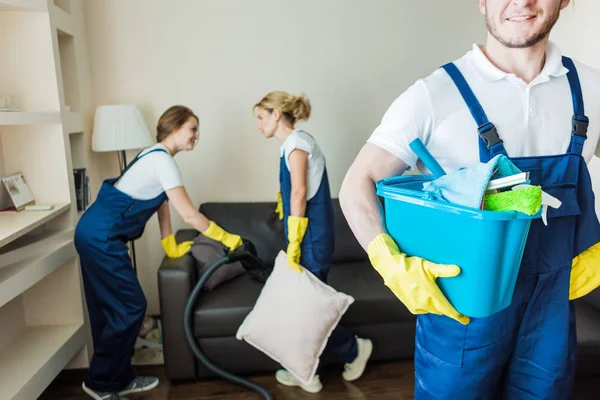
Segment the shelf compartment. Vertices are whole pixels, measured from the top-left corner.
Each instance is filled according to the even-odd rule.
[[[73,23],[71,15],[67,12],[58,6],[54,5],[55,6],[51,6],[51,17],[54,25],[58,30],[71,35],[73,34]]]
[[[79,112],[64,112],[63,123],[65,127],[65,131],[70,134],[74,134],[79,133],[84,131],[84,122],[83,115]]]
[[[85,344],[86,338],[83,322],[78,324],[26,327],[10,345],[0,354],[0,398],[18,400],[25,400],[38,398],[44,390]]]
[[[76,251],[73,241],[73,229],[56,233],[50,232],[42,240],[38,240],[0,256],[0,308],[32,287],[76,256]]]
[[[76,51],[75,40],[73,36],[67,32],[58,29],[58,45],[59,49],[61,74],[64,91],[64,102],[65,106],[68,106],[71,112],[79,112],[81,108],[80,100],[78,70],[76,55]]]
[[[54,5],[63,10],[64,12],[69,13],[71,12],[71,0],[54,0]]]
[[[74,169],[79,168],[86,168],[87,162],[87,152],[84,134],[83,132],[74,133],[69,136],[69,142],[72,162],[72,166]]]
[[[47,11],[47,0],[0,0],[0,11],[4,10],[8,10],[29,11],[43,12]]]
[[[48,211],[27,211],[13,212],[15,211],[0,212],[0,248],[9,243],[16,240],[37,228],[66,212],[70,209],[70,204],[55,204],[55,209]]]
[[[0,16],[0,54],[2,54],[2,63],[0,63],[0,86],[3,92],[15,95],[15,106],[24,111],[38,112],[59,112],[60,108],[52,35],[48,12],[6,11],[1,11]],[[3,4],[6,0],[0,0]]]
[[[0,126],[34,125],[57,124],[61,122],[61,118],[59,112],[32,112],[8,111],[6,112],[0,112]]]
[[[67,138],[60,123],[52,125],[22,126],[14,126],[0,127],[0,135],[2,143],[2,154],[0,155],[4,174],[9,175],[17,173],[22,173],[32,193],[35,200],[38,204],[59,204],[71,202],[69,190],[69,171],[67,153]],[[3,224],[0,220],[0,241],[2,237]]]

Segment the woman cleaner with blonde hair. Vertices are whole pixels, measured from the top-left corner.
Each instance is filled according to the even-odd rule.
[[[282,91],[275,91],[266,95],[253,109],[259,121],[259,129],[265,138],[275,137],[283,143],[280,149],[280,182],[279,209],[284,220],[284,229],[286,237],[288,262],[292,268],[301,271],[300,265],[326,283],[331,260],[334,250],[334,217],[329,185],[324,156],[314,138],[306,132],[295,128],[296,121],[306,120],[310,117],[311,109],[310,102],[303,96],[294,96]],[[342,358],[346,362],[343,377],[348,381],[356,380],[362,375],[372,351],[372,342],[368,339],[357,338],[339,324],[332,333],[327,344],[325,351],[330,351]],[[276,381],[287,386],[299,386],[306,391],[315,393],[323,389],[318,374],[309,385],[302,385],[292,374],[282,369],[276,372]]]

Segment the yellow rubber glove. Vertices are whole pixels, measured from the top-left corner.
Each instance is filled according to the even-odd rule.
[[[286,253],[289,265],[295,270],[299,272],[304,271],[300,265],[301,251],[301,244],[308,226],[308,218],[303,217],[289,216],[287,221],[288,223],[288,238],[289,242]]]
[[[283,220],[284,216],[284,215],[281,192],[279,191],[277,195],[277,205],[275,211],[275,212],[278,216],[279,220]]]
[[[243,244],[242,240],[240,236],[229,233],[224,230],[219,226],[212,221],[210,221],[209,228],[203,233],[205,236],[222,243],[224,245],[229,248],[230,252],[234,250]]]
[[[429,313],[448,316],[465,325],[471,322],[469,318],[458,313],[442,293],[435,281],[440,277],[448,278],[460,275],[460,267],[453,265],[440,265],[418,257],[409,257],[400,251],[393,239],[387,234],[383,233],[377,236],[369,245],[367,250],[371,263],[383,278],[386,286],[398,297],[412,314],[422,314]]]
[[[178,258],[183,256],[188,253],[193,243],[192,241],[187,241],[177,244],[174,234],[171,234],[161,240],[162,246],[167,256],[171,258]]]
[[[584,296],[600,286],[600,242],[585,251],[573,259],[570,281],[570,288],[569,299],[573,300]]]

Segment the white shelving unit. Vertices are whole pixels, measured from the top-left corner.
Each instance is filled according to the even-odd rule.
[[[33,238],[29,244],[24,243],[19,247],[15,247],[13,251],[5,253],[0,266],[0,308],[23,293],[75,257],[76,251],[73,242],[73,229],[59,232],[51,232],[38,238]]]
[[[0,249],[4,246],[37,228],[49,222],[54,218],[59,216],[71,208],[71,204],[56,204],[54,209],[50,211],[35,211],[7,212],[0,212]]]
[[[38,11],[42,12],[47,11],[47,0],[3,0],[0,4],[0,10],[19,10]]]
[[[7,383],[2,389],[3,395],[10,399],[36,399],[40,393],[39,386],[46,387],[51,383],[53,378],[62,370],[65,364],[80,347],[85,335],[83,324],[73,324],[71,325],[27,328],[11,345],[9,350],[0,355],[0,374]],[[19,349],[29,348],[26,359]]]
[[[91,126],[86,100],[89,95],[87,53],[84,25],[83,2],[79,0],[0,0],[0,92],[16,95],[20,111],[0,112],[0,176],[22,172],[38,204],[54,204],[52,211],[9,211],[0,213],[0,399],[36,399],[62,370],[68,366],[87,367],[89,332],[85,313],[79,261],[73,240],[74,229],[79,216],[72,168],[87,168],[88,139]]]
[[[61,117],[59,113],[47,112],[0,112],[0,126],[25,125],[57,124],[61,122]]]

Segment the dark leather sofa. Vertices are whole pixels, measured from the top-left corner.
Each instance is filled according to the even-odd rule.
[[[334,199],[336,246],[329,277],[329,285],[354,297],[355,301],[342,319],[343,324],[357,335],[370,338],[374,343],[373,361],[412,359],[414,350],[415,318],[386,287],[378,273],[371,267],[366,254],[351,232],[341,211],[338,201]],[[249,345],[235,338],[236,331],[255,303],[262,285],[246,273],[210,291],[202,293],[195,307],[194,333],[206,354],[221,367],[238,374],[247,374],[277,370],[278,364]],[[169,380],[186,380],[211,376],[210,372],[195,360],[184,335],[183,319],[185,304],[199,276],[195,261],[190,254],[178,259],[164,259],[158,273],[160,303],[163,333],[165,369]],[[283,225],[273,212],[275,203],[205,203],[200,208],[201,212],[227,230],[250,240],[256,245],[259,256],[271,266],[280,248],[284,249]],[[576,301],[578,333],[578,374],[600,374],[600,290],[582,299]],[[181,230],[176,233],[177,241],[193,240],[198,233],[194,230]],[[325,355],[321,361],[326,365],[342,363],[329,355]]]

